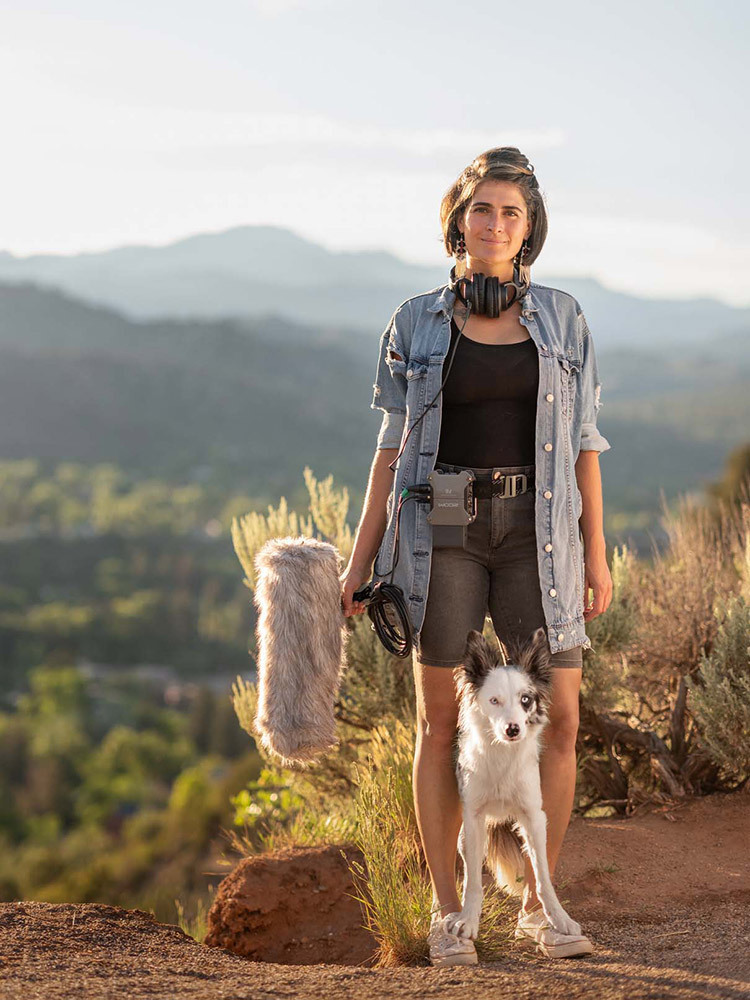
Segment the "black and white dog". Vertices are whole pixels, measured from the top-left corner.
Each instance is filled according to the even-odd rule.
[[[558,900],[549,875],[546,844],[546,816],[543,812],[539,769],[540,737],[548,718],[552,678],[549,647],[544,628],[538,628],[526,642],[506,644],[509,662],[503,663],[501,653],[491,648],[478,630],[468,632],[465,658],[458,679],[459,709],[457,779],[463,807],[463,824],[459,837],[459,849],[464,862],[462,910],[446,919],[446,929],[463,937],[477,938],[483,897],[482,874],[484,858],[498,885],[511,895],[521,895],[524,866],[519,834],[534,871],[537,895],[548,923],[561,934],[581,935],[581,926],[569,917]]]

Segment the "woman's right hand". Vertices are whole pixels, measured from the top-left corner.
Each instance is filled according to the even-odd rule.
[[[352,600],[353,595],[364,583],[368,582],[369,577],[360,570],[355,567],[348,566],[340,576],[342,609],[345,616],[349,617],[355,614],[360,614],[366,612],[366,607],[364,603]]]

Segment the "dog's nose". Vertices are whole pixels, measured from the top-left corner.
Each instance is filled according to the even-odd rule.
[[[520,731],[519,725],[515,723],[510,723],[506,728],[506,735],[510,738],[514,738],[519,735]]]

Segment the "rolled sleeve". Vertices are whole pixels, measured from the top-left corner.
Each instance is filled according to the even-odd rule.
[[[582,367],[581,375],[582,413],[580,451],[590,451],[603,452],[612,448],[609,442],[599,431],[597,425],[598,414],[601,407],[601,392],[602,386],[599,376],[594,345],[584,314],[580,312],[578,316]]]
[[[373,395],[370,407],[383,411],[383,418],[377,440],[377,449],[396,448],[400,446],[406,418],[406,353],[399,333],[397,321],[398,309],[381,336],[376,376],[373,386]]]
[[[382,421],[377,440],[376,449],[384,449],[399,448],[402,440],[406,414],[404,413],[392,411],[386,411],[383,415]]]

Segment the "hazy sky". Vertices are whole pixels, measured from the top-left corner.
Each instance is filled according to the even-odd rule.
[[[169,0],[68,0],[64,3],[5,0],[0,5],[0,84],[4,149],[0,247],[18,254],[96,250],[129,243],[165,243],[186,235],[244,224],[280,224],[331,249],[386,249],[412,261],[448,265],[440,240],[439,203],[446,188],[476,154],[495,145],[516,145],[532,159],[547,200],[551,230],[534,275],[591,275],[615,289],[651,296],[715,296],[731,303],[750,306],[750,195],[747,184],[750,10],[748,2],[559,0],[520,3],[381,0],[366,5],[352,0]]]

